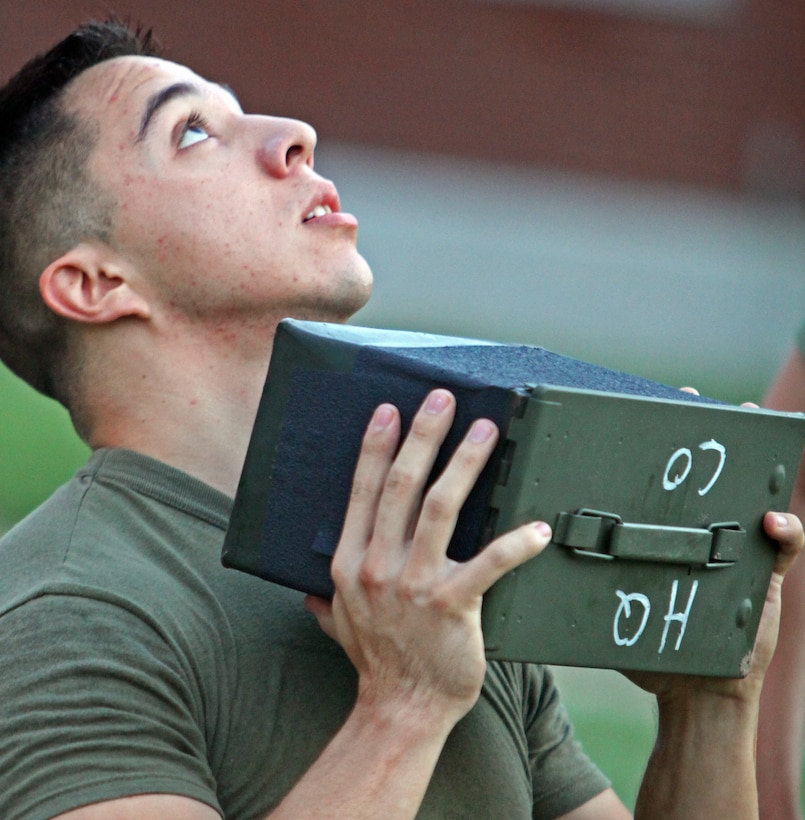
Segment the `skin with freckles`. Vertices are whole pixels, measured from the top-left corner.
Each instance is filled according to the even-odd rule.
[[[286,316],[342,322],[366,302],[371,291],[371,271],[356,249],[357,220],[341,210],[335,186],[313,170],[314,130],[296,120],[243,114],[232,93],[179,65],[155,58],[123,57],[100,63],[77,77],[65,90],[65,106],[93,124],[98,140],[89,162],[92,178],[116,204],[110,242],[86,241],[52,262],[39,279],[42,296],[52,311],[72,321],[81,357],[80,384],[82,431],[92,447],[124,446],[164,460],[229,493],[234,493],[278,321]],[[333,212],[307,220],[313,208],[325,205]],[[139,383],[136,403],[128,395],[131,382]]]
[[[94,67],[77,78],[68,89],[66,104],[99,125],[98,145],[91,162],[91,173],[120,204],[114,223],[113,246],[137,274],[161,310],[152,320],[166,323],[215,314],[228,318],[236,314],[268,324],[290,314],[343,320],[364,304],[370,294],[371,274],[355,248],[357,222],[342,214],[342,228],[323,231],[303,221],[305,213],[323,198],[333,199],[335,191],[312,170],[316,133],[305,123],[273,117],[244,115],[231,93],[172,62],[120,57]],[[154,94],[180,84],[187,87],[156,109],[142,134],[143,107]]]

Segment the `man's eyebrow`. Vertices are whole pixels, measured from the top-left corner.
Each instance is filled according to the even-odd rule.
[[[161,108],[174,99],[185,96],[202,96],[203,92],[197,85],[187,82],[177,82],[151,95],[148,100],[139,128],[136,142],[142,141],[147,135],[149,127],[155,116]],[[227,85],[219,84],[217,85],[229,94],[237,101],[234,92]]]

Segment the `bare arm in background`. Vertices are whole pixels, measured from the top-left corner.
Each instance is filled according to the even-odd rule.
[[[761,817],[767,820],[797,820],[801,818],[801,777],[803,742],[803,729],[805,725],[805,564],[801,563],[792,569],[787,586],[777,651],[769,670],[761,699],[760,720],[758,738],[758,786],[760,799]],[[778,373],[763,402],[766,407],[787,411],[805,411],[805,359],[795,348]],[[805,461],[804,457],[792,495],[790,511],[805,519]]]

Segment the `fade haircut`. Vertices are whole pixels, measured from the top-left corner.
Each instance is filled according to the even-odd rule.
[[[0,91],[0,358],[10,369],[36,389],[71,408],[71,356],[68,343],[68,322],[45,306],[39,291],[39,277],[46,266],[82,241],[94,239],[108,241],[115,203],[89,175],[88,161],[98,137],[94,124],[64,108],[64,91],[70,82],[84,71],[104,61],[123,56],[161,56],[162,49],[149,30],[133,29],[116,17],[103,22],[84,23],[47,52],[30,60]]]

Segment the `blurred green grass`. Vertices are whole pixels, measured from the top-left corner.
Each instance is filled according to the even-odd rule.
[[[68,414],[60,405],[41,396],[4,368],[0,368],[0,411],[2,418],[0,429],[0,531],[5,530],[42,502],[86,460],[89,450],[73,431]]]
[[[654,740],[655,730],[651,724],[637,724],[616,719],[606,711],[581,710],[579,714],[570,710],[576,733],[589,757],[593,760],[610,780],[615,791],[626,804],[629,809],[633,810],[639,787]]]
[[[561,667],[552,667],[565,706],[569,713],[577,736],[587,754],[611,781],[614,789],[629,808],[633,808],[644,770],[653,745],[656,729],[656,707],[654,699],[618,673],[610,670]]]

